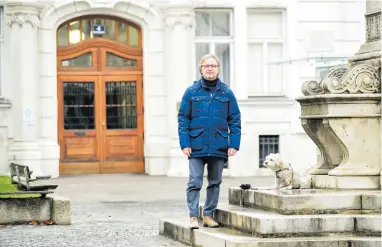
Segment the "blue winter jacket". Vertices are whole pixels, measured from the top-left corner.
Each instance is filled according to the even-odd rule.
[[[218,78],[216,86],[216,91],[214,94],[205,84],[202,78],[191,86],[187,88],[183,96],[178,114],[178,132],[181,150],[187,147],[191,147],[192,151],[190,158],[197,157],[217,157],[228,158],[228,148],[233,148],[239,150],[241,135],[241,115],[234,93],[229,89],[227,85],[222,82]]]

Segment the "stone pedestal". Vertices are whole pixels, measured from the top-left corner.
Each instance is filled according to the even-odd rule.
[[[177,130],[178,128],[177,116],[179,104],[186,88],[192,84],[191,69],[192,64],[189,60],[191,50],[188,48],[192,46],[192,34],[194,23],[194,13],[192,8],[186,7],[179,7],[175,6],[166,11],[166,31],[168,52],[166,61],[170,62],[165,66],[169,69],[168,73],[168,82],[167,87],[168,97],[167,101],[168,105],[168,126],[167,131],[169,134],[170,146],[171,148],[169,153],[170,159],[170,167],[167,173],[167,176],[181,177],[188,176],[188,161],[180,149]]]
[[[377,68],[369,65],[361,64],[354,66],[347,70],[343,68],[329,71],[320,82],[312,81],[304,83],[302,90],[305,96],[296,99],[301,105],[301,121],[305,131],[320,149],[321,159],[309,172],[313,175],[329,175],[320,179],[320,189],[324,183],[326,188],[351,188],[355,189],[364,188],[376,189],[380,187],[381,154],[380,124],[381,110],[380,78]]]
[[[38,119],[39,115],[38,96],[38,77],[39,73],[38,44],[38,27],[40,23],[39,14],[41,9],[37,3],[23,3],[10,1],[8,4],[7,23],[9,30],[9,35],[10,59],[9,64],[11,80],[14,83],[12,96],[13,102],[14,131],[15,135],[9,146],[9,156],[16,162],[29,166],[33,171],[33,175],[43,175],[40,169],[41,153],[38,144]]]

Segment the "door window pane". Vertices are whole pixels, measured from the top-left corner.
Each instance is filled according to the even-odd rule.
[[[64,109],[64,129],[68,130],[79,129],[95,129],[94,108],[94,82],[64,82],[63,87]]]
[[[106,107],[107,129],[133,129],[137,128],[137,103],[136,82],[120,81],[122,82],[106,82]]]
[[[135,27],[129,26],[129,43],[131,47],[139,47],[139,35],[138,31]]]
[[[220,72],[219,77],[225,84],[230,85],[230,44],[216,44],[215,47],[215,54],[217,55],[221,62]]]
[[[196,43],[196,57],[195,55],[196,61],[195,60],[196,68],[196,78],[200,78],[201,77],[199,65],[200,59],[205,55],[210,53],[210,48],[209,44],[205,43]]]
[[[128,28],[127,24],[119,22],[118,25],[118,41],[124,44],[127,44],[127,26]]]
[[[137,60],[131,59],[126,58],[118,56],[114,54],[107,52],[107,66],[110,67],[136,67],[137,65]]]
[[[91,20],[83,20],[81,21],[82,29],[82,40],[87,40],[92,38],[92,29],[93,23],[92,25],[93,21]]]
[[[69,44],[69,40],[68,25],[63,25],[58,31],[58,45],[59,47],[68,46]]]
[[[104,38],[111,40],[115,40],[115,21],[113,20],[105,20],[104,23],[105,27],[105,31]]]
[[[81,40],[80,25],[80,21],[77,21],[69,23],[69,29],[70,27],[69,34],[69,43],[72,44],[76,44],[80,42]]]
[[[77,57],[70,59],[66,60],[62,60],[61,65],[62,63],[62,67],[92,67],[92,53],[89,52]]]

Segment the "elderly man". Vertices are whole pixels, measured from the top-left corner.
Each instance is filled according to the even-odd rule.
[[[199,67],[202,78],[186,89],[182,99],[178,115],[178,131],[180,142],[180,146],[183,152],[189,158],[189,179],[187,189],[187,200],[189,211],[191,229],[198,229],[198,215],[199,197],[203,182],[203,173],[205,164],[207,164],[208,177],[207,196],[203,211],[203,226],[212,227],[219,227],[218,223],[214,221],[212,217],[218,203],[222,174],[224,165],[227,161],[229,156],[234,156],[239,149],[241,136],[241,120],[240,111],[234,93],[218,77],[220,70],[220,62],[217,56],[213,55],[204,55],[199,64]]]

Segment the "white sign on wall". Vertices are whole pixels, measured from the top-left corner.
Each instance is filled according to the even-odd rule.
[[[32,109],[28,108],[24,108],[23,111],[22,122],[26,125],[30,126],[34,126],[34,119],[33,114],[34,116]]]

